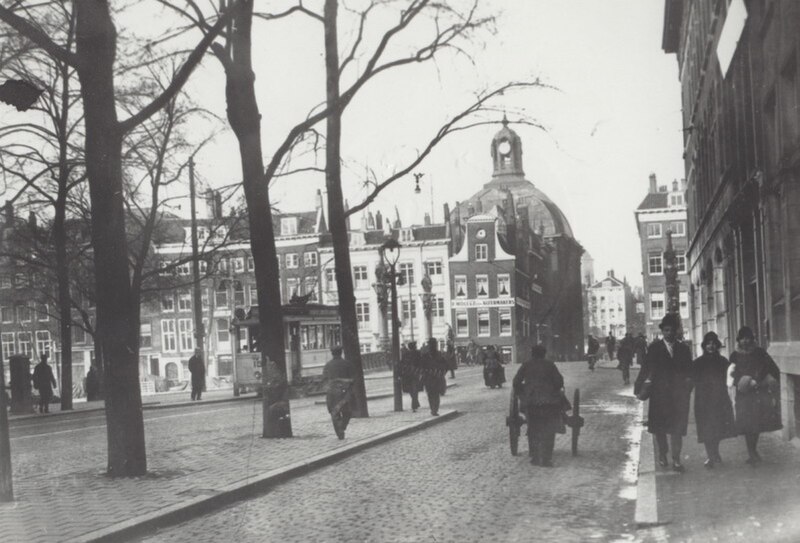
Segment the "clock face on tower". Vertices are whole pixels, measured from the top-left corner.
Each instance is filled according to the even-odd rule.
[[[505,139],[500,142],[498,146],[498,150],[501,155],[506,156],[510,154],[511,150],[511,146],[509,141]]]

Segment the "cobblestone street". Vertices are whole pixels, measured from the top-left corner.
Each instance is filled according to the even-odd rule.
[[[490,541],[625,541],[635,539],[632,523],[635,495],[639,406],[628,390],[622,390],[619,372],[605,369],[590,373],[582,363],[561,364],[570,398],[575,386],[582,388],[582,413],[587,423],[581,435],[579,457],[571,457],[569,434],[557,437],[554,470],[529,465],[526,442],[522,436],[519,457],[510,456],[505,418],[508,409],[509,389],[487,390],[477,374],[466,377],[462,371],[456,379],[460,387],[443,399],[443,407],[458,409],[462,417],[374,448],[279,486],[262,496],[160,532],[142,540],[148,543],[194,541],[368,542],[419,541],[453,542]],[[509,381],[515,368],[507,368]]]

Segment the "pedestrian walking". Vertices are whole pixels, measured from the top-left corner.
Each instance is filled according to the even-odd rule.
[[[201,396],[205,386],[206,368],[202,356],[202,352],[200,349],[196,349],[194,354],[189,360],[188,367],[191,374],[191,400],[201,400]]]
[[[685,469],[681,462],[682,437],[686,436],[692,386],[692,358],[688,346],[677,339],[679,320],[675,314],[668,314],[663,317],[660,326],[663,338],[652,343],[648,348],[645,363],[634,386],[634,392],[640,400],[649,399],[648,420],[648,431],[655,436],[658,446],[658,463],[663,467],[669,466],[667,456],[671,446],[672,460],[672,470],[682,473]],[[669,434],[669,444],[666,442]]]
[[[86,392],[87,401],[95,401],[98,399],[100,387],[100,382],[98,374],[94,365],[91,365],[85,379],[84,387]]]
[[[446,347],[446,359],[450,373],[451,380],[455,378],[455,369],[457,369],[457,359],[455,355],[455,348],[453,340],[448,336]]]
[[[48,354],[42,354],[39,363],[35,366],[32,377],[33,387],[39,391],[39,413],[49,413],[49,404],[53,397],[53,390],[57,385],[52,369],[47,362]]]
[[[754,334],[751,328],[745,326],[740,329],[737,335],[737,348],[731,355],[733,384],[736,388],[735,409],[735,417],[736,429],[739,435],[744,435],[748,453],[747,463],[753,465],[761,461],[757,448],[760,433],[782,429],[778,392],[780,373],[778,367],[766,351],[756,344]]]
[[[352,415],[350,404],[353,392],[353,385],[356,374],[356,370],[353,364],[342,357],[342,347],[336,346],[331,349],[332,359],[327,362],[323,370],[323,378],[327,385],[326,403],[328,411],[331,417],[335,433],[340,440],[345,439],[345,432]]]
[[[408,342],[408,347],[403,349],[403,354],[401,358],[399,370],[400,370],[401,386],[402,392],[410,394],[412,411],[415,413],[420,406],[418,396],[421,386],[421,374],[420,370],[421,362],[421,354],[417,349],[417,345],[415,341]]]
[[[609,358],[609,362],[614,359],[616,344],[616,338],[613,334],[613,332],[610,332],[605,341],[606,350]]]
[[[634,345],[635,359],[635,363],[641,367],[643,365],[647,350],[647,342],[646,338],[644,334],[640,332],[638,336],[635,339]]]
[[[484,367],[483,373],[484,375],[485,386],[492,388],[496,387],[501,388],[502,384],[506,382],[505,372],[499,352],[495,346],[490,345],[485,348],[485,356],[483,361]]]
[[[630,368],[633,362],[634,350],[634,340],[631,333],[626,333],[625,337],[621,340],[617,356],[619,361],[619,366],[622,372],[623,382],[624,385],[630,385]]]
[[[720,440],[736,436],[733,410],[727,388],[727,380],[729,361],[720,354],[721,343],[716,333],[708,332],[704,337],[702,343],[703,354],[693,361],[693,372],[695,388],[694,410],[698,441],[704,444],[707,456],[704,466],[710,469],[722,461],[719,451]]]
[[[438,416],[440,404],[440,398],[446,388],[446,384],[445,375],[448,369],[447,364],[438,349],[438,341],[434,338],[429,338],[426,351],[422,355],[422,367],[423,383],[427,396],[430,409],[432,415]]]
[[[546,348],[540,344],[532,347],[530,360],[524,362],[513,379],[513,387],[521,402],[521,407],[526,414],[529,451],[531,464],[552,467],[552,457],[556,433],[561,431],[563,425],[562,410],[564,380],[553,361],[546,359]]]
[[[600,348],[600,345],[597,339],[590,333],[587,340],[587,356],[588,366],[590,370],[594,371],[597,359],[597,354]]]

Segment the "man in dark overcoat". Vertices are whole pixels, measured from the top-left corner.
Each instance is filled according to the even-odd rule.
[[[96,401],[98,398],[100,387],[100,382],[98,374],[94,365],[91,365],[89,370],[85,378],[85,388],[87,399],[87,401]]]
[[[553,362],[546,359],[546,348],[542,345],[534,345],[531,359],[523,363],[513,380],[514,390],[520,398],[527,418],[529,451],[532,464],[552,468],[552,456],[556,434],[562,425],[562,398],[564,383],[562,376]]]
[[[643,333],[639,333],[634,342],[635,360],[637,364],[641,367],[644,362],[644,360],[647,350],[647,341]]]
[[[421,375],[420,370],[421,360],[421,356],[415,341],[410,341],[407,348],[403,349],[400,364],[400,375],[402,392],[410,394],[412,411],[415,413],[420,406],[418,397],[421,386]]]
[[[53,397],[53,390],[57,385],[52,369],[47,363],[48,355],[42,353],[40,363],[36,365],[32,376],[33,386],[39,393],[39,413],[49,413],[49,404]]]
[[[634,350],[634,340],[631,333],[627,333],[620,342],[619,348],[617,356],[619,361],[620,368],[622,372],[623,382],[627,386],[630,382],[630,368],[633,362]]]
[[[342,356],[343,349],[339,345],[331,348],[332,359],[327,362],[323,371],[323,378],[327,383],[326,405],[331,417],[335,432],[339,439],[345,439],[345,431],[352,416],[350,403],[353,392],[353,385],[356,374],[356,369],[352,362],[345,360]]]
[[[616,338],[613,334],[613,332],[609,332],[609,334],[605,340],[605,345],[609,360],[610,362],[614,359],[616,344]]]
[[[648,431],[655,435],[658,446],[658,462],[663,467],[668,467],[667,455],[671,446],[673,470],[679,472],[685,471],[681,461],[682,437],[686,435],[690,408],[690,399],[692,387],[692,357],[689,347],[678,339],[679,320],[676,314],[666,314],[660,324],[662,339],[654,341],[648,348],[644,365],[637,379],[634,391],[640,398],[649,391]]]
[[[438,342],[436,338],[429,338],[426,351],[422,355],[422,379],[430,407],[431,415],[438,416],[440,402],[440,398],[446,387],[446,382],[445,375],[448,369],[447,363],[438,349]]]
[[[194,355],[189,360],[188,367],[191,374],[191,400],[200,400],[202,392],[205,386],[206,369],[203,361],[201,349],[196,349]]]

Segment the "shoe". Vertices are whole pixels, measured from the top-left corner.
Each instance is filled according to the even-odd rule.
[[[669,465],[666,455],[663,455],[659,456],[658,461],[659,466],[664,467],[668,467]]]
[[[724,463],[720,455],[718,453],[714,458],[714,462],[718,464]]]
[[[417,409],[416,408],[412,408],[412,412],[415,413],[417,412]]]
[[[672,469],[672,470],[676,472],[681,473],[685,472],[685,468],[684,467],[680,462],[674,461],[673,460]]]
[[[704,467],[708,469],[712,469],[714,468],[715,460],[713,460],[710,458],[704,462]]]
[[[432,411],[431,414],[433,416],[439,416],[438,412],[436,412]]]

